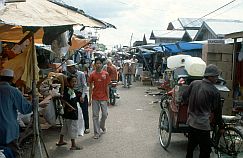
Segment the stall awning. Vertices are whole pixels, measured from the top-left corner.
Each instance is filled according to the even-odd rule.
[[[72,36],[72,44],[69,48],[69,50],[76,50],[82,48],[88,44],[89,44],[91,40],[89,39],[79,39],[79,38],[74,36],[73,38]]]
[[[0,21],[3,23],[11,25],[20,26],[46,27],[54,26],[73,25],[77,24],[90,27],[103,28],[104,28],[108,27],[108,23],[102,21],[94,18],[83,13],[69,9],[59,5],[53,3],[47,0],[26,0],[26,2],[7,3],[5,7],[3,7],[0,11]]]
[[[28,33],[28,32],[23,33],[23,30],[21,26],[14,26],[2,24],[0,24],[0,41],[10,42],[17,43],[21,41]],[[34,35],[35,39],[35,43],[42,43],[42,40],[44,32],[42,28],[38,30]]]

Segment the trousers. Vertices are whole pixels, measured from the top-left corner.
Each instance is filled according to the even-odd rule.
[[[85,95],[84,102],[83,103],[79,102],[82,110],[84,121],[85,129],[89,129],[89,119],[88,104],[88,99],[87,95]]]
[[[202,130],[194,128],[190,126],[189,125],[188,142],[187,149],[187,153],[186,158],[193,158],[193,154],[194,150],[198,144],[200,148],[200,153],[199,158],[210,158],[210,154],[212,150],[211,147],[210,131]]]
[[[95,135],[99,135],[101,134],[100,129],[104,130],[105,128],[105,122],[107,118],[108,114],[108,108],[107,101],[104,101],[92,100],[92,105],[93,119],[94,133]],[[99,113],[101,109],[101,117],[99,120]]]

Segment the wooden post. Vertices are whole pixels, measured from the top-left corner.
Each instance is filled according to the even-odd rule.
[[[43,158],[43,150],[42,148],[43,146],[46,153],[47,158],[49,158],[49,156],[48,154],[44,143],[40,132],[42,130],[40,129],[39,116],[38,110],[39,104],[39,96],[37,96],[36,87],[36,75],[35,68],[37,64],[35,59],[36,57],[35,47],[34,42],[34,32],[31,32],[32,44],[32,65],[32,71],[33,75],[32,82],[32,97],[33,115],[33,132],[34,138],[32,146],[31,154],[31,158]]]

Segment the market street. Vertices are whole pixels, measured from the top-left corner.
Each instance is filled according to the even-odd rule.
[[[80,157],[93,158],[159,158],[163,157],[170,158],[180,158],[185,157],[186,152],[187,138],[181,133],[178,134],[172,133],[172,139],[169,147],[167,151],[163,149],[160,145],[158,137],[158,121],[160,110],[159,103],[151,103],[159,98],[158,97],[154,97],[145,93],[151,87],[142,85],[141,82],[135,82],[130,89],[122,88],[119,84],[119,92],[121,97],[118,101],[116,106],[109,106],[109,115],[107,121],[107,133],[102,135],[100,139],[96,140],[92,139],[93,133],[91,113],[91,107],[90,112],[91,133],[77,139],[77,144],[84,147],[84,150],[74,151],[70,151],[70,141],[67,139],[68,145],[60,147],[56,147],[55,143],[57,142],[59,134],[59,130],[55,129],[49,129],[44,132],[44,140],[48,149],[49,155],[52,158],[78,158]]]

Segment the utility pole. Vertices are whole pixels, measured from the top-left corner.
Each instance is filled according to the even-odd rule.
[[[133,33],[131,34],[130,43],[130,49],[132,45],[132,43]]]

